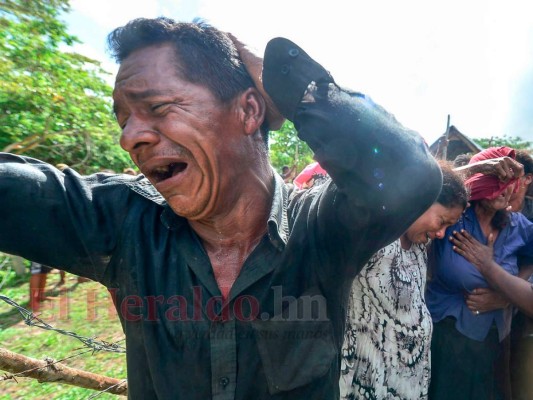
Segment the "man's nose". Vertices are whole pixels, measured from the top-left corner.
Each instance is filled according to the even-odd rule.
[[[160,136],[155,129],[150,126],[147,121],[143,121],[142,119],[131,115],[128,120],[122,131],[120,139],[120,144],[123,149],[130,153],[143,147],[155,144],[160,140]]]

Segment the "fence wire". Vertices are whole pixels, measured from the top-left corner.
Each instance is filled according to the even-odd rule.
[[[122,385],[125,382],[127,382],[127,379],[124,379],[122,380],[116,384],[109,387],[108,388],[94,394],[87,398],[87,400],[91,400],[98,397],[103,394],[113,389],[118,386]]]
[[[56,332],[63,335],[72,337],[82,342],[86,347],[91,348],[93,352],[104,351],[118,353],[125,353],[126,351],[125,347],[118,344],[105,341],[101,341],[79,335],[73,332],[53,327],[38,317],[30,311],[20,305],[8,297],[0,294],[0,300],[2,300],[17,310],[21,315],[26,325],[33,326],[43,329]]]

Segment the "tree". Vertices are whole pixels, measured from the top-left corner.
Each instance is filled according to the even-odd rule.
[[[271,162],[277,171],[281,171],[282,167],[286,165],[290,167],[296,164],[296,173],[299,173],[305,166],[314,161],[313,158],[313,152],[306,143],[302,141],[297,137],[297,133],[292,122],[286,121],[281,128],[277,131],[270,132],[269,145]]]
[[[60,12],[69,12],[69,0],[43,0],[34,2],[22,0],[0,1],[0,150],[34,157],[53,164],[64,163],[86,174],[106,168],[120,171],[131,164],[127,153],[120,149],[118,142],[120,131],[113,117],[111,97],[112,89],[103,78],[107,73],[101,67],[99,62],[67,50],[80,40],[68,33],[65,23],[59,19]]]
[[[474,139],[472,140],[483,148],[495,147],[499,147],[503,146],[510,147],[515,149],[519,149],[532,150],[532,142],[523,140],[523,139],[517,136],[511,137],[505,135],[501,137],[495,137]]]

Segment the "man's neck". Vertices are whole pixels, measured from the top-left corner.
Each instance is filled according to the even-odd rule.
[[[274,193],[274,180],[272,175],[269,180],[271,184],[258,185],[252,190],[240,191],[237,201],[230,207],[229,211],[222,213],[208,220],[200,221],[189,221],[190,226],[199,236],[209,257],[213,269],[213,273],[224,299],[228,298],[230,291],[246,260],[261,240],[267,230],[267,223]]]
[[[231,247],[235,246],[254,247],[266,231],[267,223],[271,208],[274,190],[274,182],[273,173],[263,179],[252,180],[252,184],[246,185],[242,184],[238,189],[238,196],[233,196],[231,201],[215,215],[207,219],[189,221],[190,226],[199,236],[206,247],[211,249]]]

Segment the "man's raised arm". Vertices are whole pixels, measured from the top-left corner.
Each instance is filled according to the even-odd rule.
[[[398,123],[395,118],[364,95],[347,91],[338,86],[328,72],[291,41],[277,37],[269,42],[265,52],[262,78],[265,89],[283,115],[294,123],[300,138],[307,142],[315,153],[315,158],[332,178],[341,196],[346,198],[346,217],[355,227],[386,227],[386,233],[381,235],[381,244],[385,244],[400,236],[407,227],[433,203],[440,191],[442,180],[440,169],[421,136]],[[361,210],[366,210],[366,214],[361,214]]]

